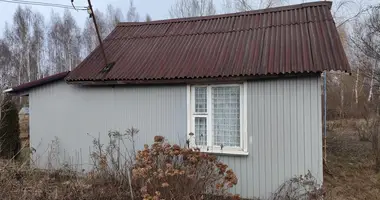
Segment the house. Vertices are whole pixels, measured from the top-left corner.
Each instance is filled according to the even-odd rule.
[[[73,71],[61,73],[9,89],[5,92],[29,96],[30,122],[30,140],[40,167],[44,167],[53,156],[47,155],[46,149],[52,148],[49,144],[56,137],[60,145],[54,149],[61,160],[67,160],[84,168],[90,167],[90,156],[93,136],[107,143],[109,130],[123,131],[132,127],[139,129],[139,136],[136,142],[139,147],[152,143],[154,135],[163,135],[171,142],[185,144],[187,138],[191,138],[191,144],[199,147],[204,151],[216,154],[236,172],[240,182],[234,191],[244,197],[268,197],[282,183],[289,178],[310,172],[322,183],[323,179],[321,73],[326,70],[349,71],[349,65],[330,11],[332,3],[323,1],[240,13],[136,23],[120,23],[104,41],[104,49],[109,63],[105,65],[100,47],[95,50]]]

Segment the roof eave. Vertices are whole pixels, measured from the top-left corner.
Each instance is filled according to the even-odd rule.
[[[7,88],[9,89],[3,90],[3,94],[10,93],[14,92],[13,91],[13,88]]]
[[[33,81],[21,84],[17,86],[4,90],[3,93],[8,94],[12,94],[22,96],[28,95],[30,90],[41,86],[55,82],[60,80],[64,80],[64,79],[69,73],[69,71],[65,71],[67,72],[63,72],[49,76]]]
[[[150,85],[155,84],[153,85],[160,84],[166,85],[173,84],[199,84],[212,83],[216,84],[223,83],[229,83],[233,82],[235,83],[239,82],[259,80],[268,79],[289,78],[302,77],[319,76],[322,72],[309,72],[307,73],[286,73],[282,74],[260,75],[239,76],[221,77],[197,78],[191,78],[163,79],[129,80],[66,80],[66,83],[76,85],[98,86],[113,85]]]

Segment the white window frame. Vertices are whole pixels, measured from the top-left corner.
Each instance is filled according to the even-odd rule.
[[[187,85],[187,130],[188,134],[187,136],[190,143],[190,147],[194,147],[199,148],[203,152],[214,153],[218,154],[243,155],[248,155],[247,142],[248,139],[247,134],[247,82],[239,84],[221,84]],[[212,96],[211,87],[222,87],[224,86],[240,86],[240,143],[240,147],[221,147],[217,145],[213,145],[213,131],[212,108],[210,108]],[[195,117],[207,117],[207,142],[208,146],[195,145]],[[195,87],[207,87],[207,113],[195,113]],[[194,135],[190,135],[189,133],[193,133]]]

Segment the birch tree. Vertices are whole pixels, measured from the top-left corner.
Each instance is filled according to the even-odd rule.
[[[34,13],[33,16],[33,34],[31,40],[31,55],[33,63],[33,64],[32,79],[35,80],[43,77],[44,65],[44,55],[45,31],[44,33],[45,27],[44,20],[43,16],[39,13]]]
[[[182,18],[198,16],[203,16],[212,15],[216,14],[216,9],[213,0],[176,0],[175,4],[170,8],[169,13],[172,18]]]
[[[0,40],[0,89],[1,91],[10,86],[12,81],[13,76],[12,71],[12,53],[9,48],[7,43],[4,40]]]
[[[127,12],[127,21],[130,22],[136,22],[140,21],[140,17],[138,11],[137,13],[137,9],[134,5],[133,0],[130,0],[129,3],[129,8]]]
[[[63,47],[62,43],[64,42],[61,34],[63,22],[59,14],[54,12],[51,13],[50,23],[47,35],[48,37],[48,43],[49,49],[48,53],[49,61],[49,73],[53,74],[54,73],[61,71],[64,69],[64,64]]]
[[[369,73],[367,73],[367,77],[370,79],[369,84],[369,91],[367,101],[370,102],[373,98],[374,90],[375,86],[379,86],[380,80],[380,69],[378,68],[378,64],[380,61],[380,4],[370,9],[369,15],[363,19],[360,23],[356,25],[352,41],[357,49],[365,56],[366,56],[369,61],[370,65]],[[377,94],[380,91],[376,91]]]
[[[10,42],[10,48],[15,59],[14,61],[16,62],[14,67],[17,69],[18,84],[26,82],[31,81],[31,69],[30,58],[31,36],[30,31],[31,27],[32,11],[28,8],[23,9],[19,6],[16,10],[13,17],[13,23],[12,30],[8,32],[7,38]]]
[[[66,10],[62,18],[59,14],[52,12],[51,16],[49,33],[48,34],[48,43],[50,48],[49,53],[49,59],[51,67],[51,72],[56,73],[71,70],[77,66],[81,60],[81,53],[80,55],[81,47],[81,34],[80,30],[70,12]]]
[[[289,3],[285,0],[225,0],[224,4],[225,6],[234,7],[234,10],[237,11],[246,11],[258,9],[262,9],[279,6]]]
[[[150,15],[148,13],[145,18],[145,21],[148,22],[152,21],[152,19]]]
[[[68,10],[65,10],[63,17],[63,30],[61,33],[63,36],[63,41],[66,41],[62,44],[64,45],[65,59],[66,67],[65,65],[64,71],[71,70],[77,66],[81,60],[80,53],[80,43],[81,45],[80,31],[79,27],[77,25],[75,20],[71,14]]]
[[[107,7],[106,14],[107,34],[107,35],[116,27],[118,23],[124,20],[124,18],[122,12],[120,8],[115,8],[111,5],[109,4]]]
[[[27,7],[23,8],[19,6],[16,10],[13,16],[13,22],[9,29],[7,24],[4,34],[5,41],[7,41],[7,44],[12,55],[12,74],[17,73],[17,82],[11,84],[20,84],[26,82],[33,81],[42,76],[43,62],[44,42],[44,19],[40,13],[36,12],[32,12],[30,8]]]
[[[83,57],[85,57],[93,51],[99,44],[98,38],[95,27],[93,21],[93,19],[89,18],[88,18],[85,23],[84,28],[82,34],[82,40],[84,44],[84,48]],[[103,13],[98,10],[94,10],[97,23],[101,38],[104,39],[108,34],[109,28],[107,28],[107,21]]]

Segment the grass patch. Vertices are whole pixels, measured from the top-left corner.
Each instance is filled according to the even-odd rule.
[[[374,156],[371,150],[371,142],[360,141],[355,130],[352,127],[348,126],[340,129],[329,132],[327,142],[327,166],[332,175],[326,174],[324,176],[324,182],[327,193],[327,199],[341,200],[360,199],[379,199],[380,195],[380,175],[375,173],[374,166],[375,168]]]

